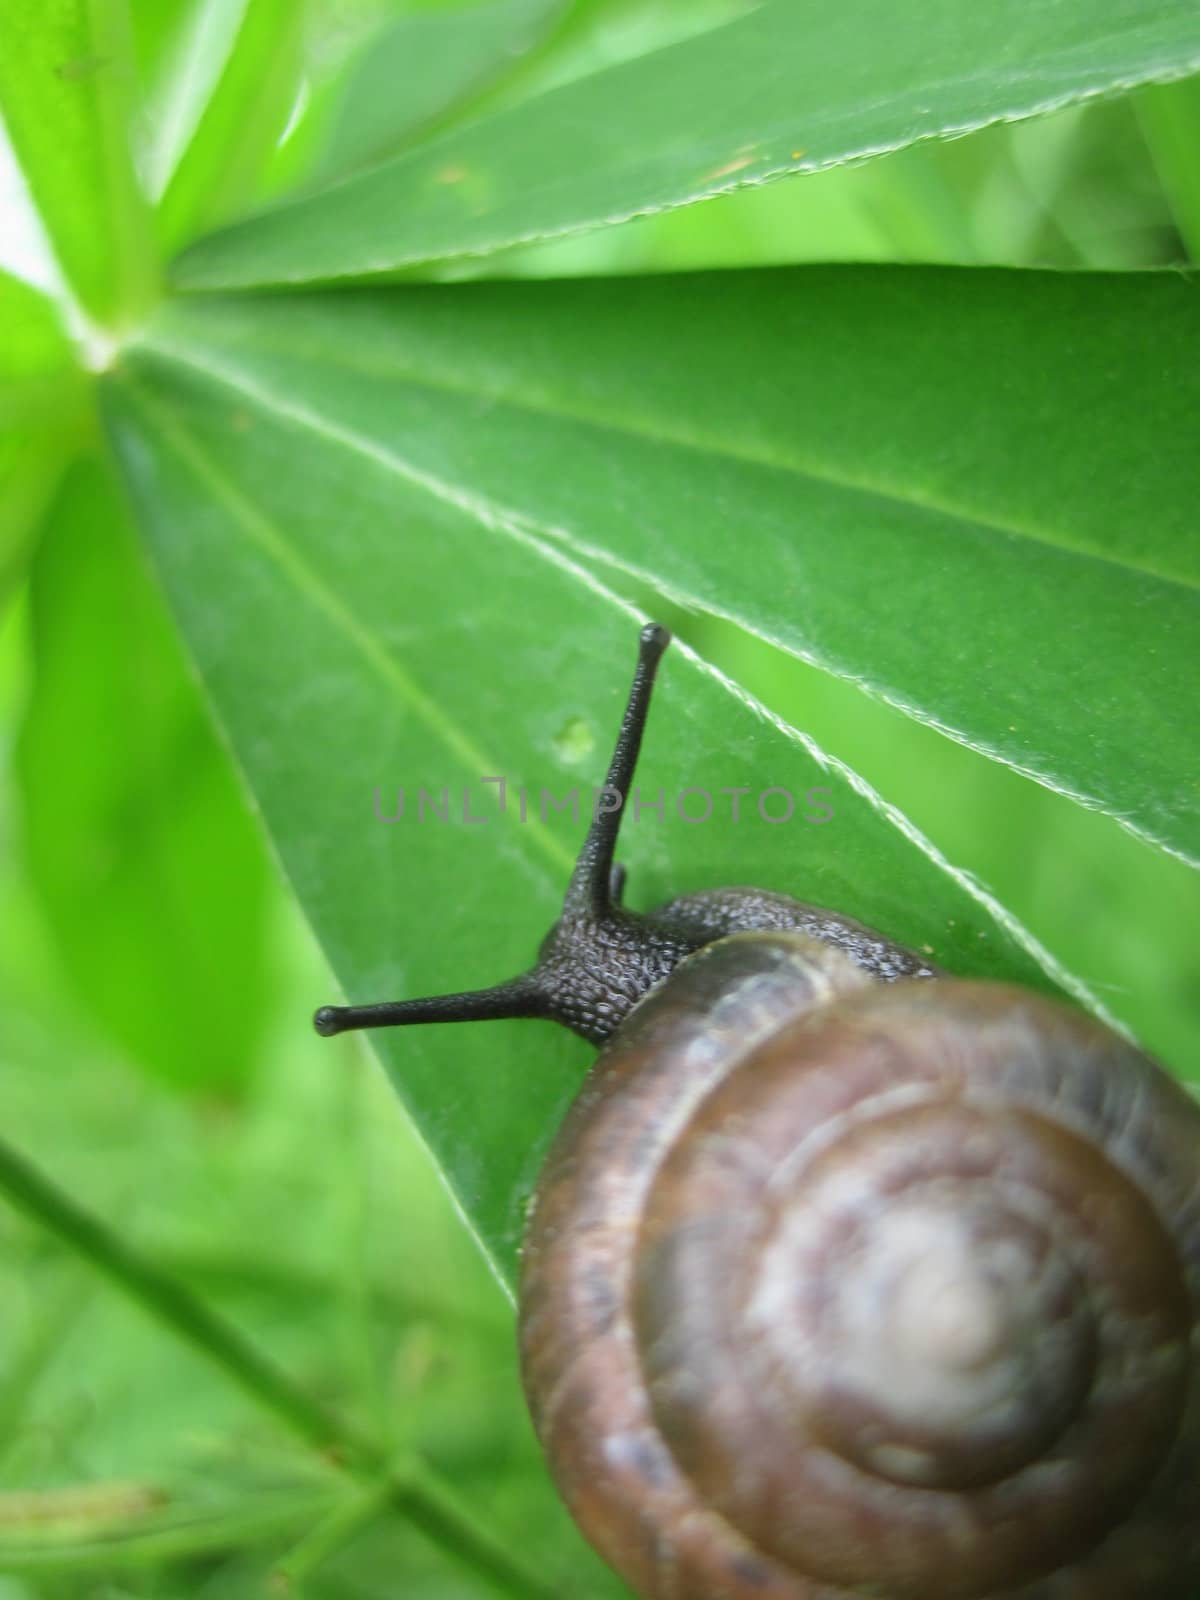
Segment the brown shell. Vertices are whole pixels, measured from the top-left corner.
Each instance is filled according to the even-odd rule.
[[[1091,1600],[1193,1600],[1200,1586],[1200,1108],[1148,1058],[1105,1027],[1065,1006],[1014,987],[953,980],[872,985],[835,954],[796,934],[737,935],[697,953],[636,1010],[596,1063],[550,1154],[529,1223],[521,1281],[521,1347],[527,1398],[561,1492],[588,1538],[645,1600]]]

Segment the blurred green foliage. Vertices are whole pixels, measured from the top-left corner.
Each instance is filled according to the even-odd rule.
[[[0,737],[0,1129],[69,1194],[255,1341],[304,1388],[370,1431],[398,1462],[421,1460],[556,1592],[599,1599],[623,1592],[582,1547],[551,1494],[519,1397],[509,1308],[381,1075],[357,1045],[316,1041],[306,1020],[330,981],[276,869],[99,460],[79,378],[33,310],[9,376],[22,385],[19,421],[0,410]],[[0,1206],[0,1600],[75,1600],[296,1593],[337,1600],[404,1594],[458,1600],[494,1593],[491,1583],[290,1433],[224,1372],[121,1296],[32,1220]],[[580,77],[746,11],[746,5],[637,0],[420,6],[386,1],[187,5],[141,6],[132,49],[147,153],[141,176],[168,245],[379,148]],[[1192,80],[770,186],[446,270],[535,277],[838,260],[986,263],[1130,270],[1184,265],[1200,247],[1200,92]],[[1150,1045],[1187,1071],[1200,1021],[1200,883],[1195,871],[1030,782],[711,618],[667,616],[700,651],[862,773],[1122,1011]],[[95,169],[92,205],[122,215],[112,254],[91,253],[88,213],[69,216],[56,241],[92,308],[129,314],[152,290],[120,267],[148,218],[109,157],[113,105],[106,91],[83,116],[70,89],[114,43],[71,42],[61,138]],[[392,49],[413,52],[424,95],[388,104],[376,68]],[[19,94],[14,144],[46,138]]]

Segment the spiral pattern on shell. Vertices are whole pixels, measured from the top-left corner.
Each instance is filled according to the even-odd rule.
[[[1009,986],[952,980],[873,985],[836,953],[799,934],[739,934],[697,953],[635,1011],[595,1065],[550,1154],[529,1223],[522,1272],[522,1364],[531,1410],[561,1492],[593,1544],[646,1600],[1128,1600],[1134,1594],[1188,1600],[1200,1587],[1200,1108],[1151,1061],[1108,1029],[1061,1004]]]

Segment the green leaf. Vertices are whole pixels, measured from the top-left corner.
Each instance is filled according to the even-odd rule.
[[[346,992],[355,999],[440,991],[493,981],[526,966],[555,914],[583,822],[542,807],[543,788],[562,798],[600,783],[633,661],[633,616],[581,565],[487,494],[423,461],[422,416],[439,417],[439,391],[339,359],[337,340],[321,362],[292,365],[285,385],[252,340],[234,360],[199,319],[190,332],[131,353],[103,390],[109,427],[168,595],[293,885]],[[679,647],[668,660],[642,763],[641,798],[665,791],[663,812],[630,816],[623,843],[633,905],[649,906],[679,892],[733,881],[764,883],[853,913],[963,972],[1000,974],[1081,992],[978,887],[952,869],[870,790]],[[374,1036],[373,1042],[499,1271],[511,1282],[522,1215],[546,1146],[589,1054],[580,1041],[526,1023]],[[370,323],[379,339],[402,338],[439,300],[418,290],[330,306],[323,300],[222,308],[227,317],[287,318],[287,338],[330,339],[329,314],[346,319],[350,350]],[[546,417],[524,440],[538,481],[584,479],[580,503],[595,494],[594,461]],[[487,456],[508,430],[505,408],[479,394],[441,437]],[[625,466],[635,449],[606,431],[612,519],[627,517]],[[711,792],[715,814],[706,826],[682,821],[673,797],[697,786]],[[787,789],[796,806],[790,823],[765,823],[757,803],[766,788]],[[420,787],[447,805],[447,821],[420,807]],[[748,795],[736,826],[725,789],[742,787]],[[490,777],[507,779],[507,813],[501,818]],[[775,794],[764,807],[782,816],[786,803]],[[675,508],[678,528],[695,507]]]
[[[219,75],[214,74],[210,96],[188,144],[174,166],[158,207],[158,231],[165,248],[173,249],[202,229],[225,219],[249,202],[287,120],[298,89],[304,9],[293,0],[244,0],[235,37],[227,41]]]
[[[1200,260],[1200,165],[1196,158],[1197,143],[1200,138],[1200,78],[1184,82],[1151,87],[1141,92],[1135,99],[1135,105],[1164,189],[1169,198],[1179,232],[1193,261]]]
[[[0,610],[7,603],[24,569],[42,518],[52,499],[65,465],[64,441],[42,428],[0,428]]]
[[[1190,0],[1148,0],[1115,14],[1107,0],[1062,7],[1021,0],[966,7],[957,0],[930,0],[917,28],[909,11],[886,0],[852,0],[838,7],[773,0],[740,20],[565,86],[444,136],[354,178],[236,225],[198,243],[175,264],[178,283],[196,288],[303,282],[382,273],[418,263],[492,253],[506,246],[624,220],[792,172],[804,172],[1029,115],[1200,69],[1200,14]]]
[[[233,52],[246,12],[248,0],[139,0],[132,13],[141,89],[136,159],[147,194],[156,202],[166,189],[193,137]]]
[[[1194,862],[1200,860],[1200,808],[1190,727],[1179,714],[1200,675],[1200,544],[1197,540],[1200,298],[1187,277],[887,268],[812,268],[635,280],[483,285],[276,302],[196,303],[171,312],[156,340],[275,405],[284,397],[478,502],[685,605],[724,616]]]
[[[564,9],[560,0],[477,0],[473,4],[402,17],[364,45],[341,85],[331,135],[317,172],[324,178],[333,177],[390,155],[418,130],[516,64]]]
[[[52,301],[30,285],[0,270],[0,458],[10,465],[15,455],[6,438],[13,429],[51,443],[56,435],[65,440],[77,433],[86,401],[82,377]],[[0,522],[6,519],[0,500]],[[0,535],[0,552],[5,541]],[[0,480],[6,469],[0,466]]]
[[[38,526],[65,465],[83,435],[86,413],[86,391],[53,303],[31,285],[0,270],[0,607],[7,602],[32,546]]]
[[[128,120],[134,71],[127,8],[121,0],[5,0],[4,41],[0,54],[0,112],[63,272],[84,308],[103,325],[120,324],[137,316],[150,301],[157,272],[148,215],[133,172],[128,139]]]
[[[143,1068],[184,1088],[229,1091],[243,1086],[258,1048],[264,989],[263,916],[268,868],[227,759],[212,734],[161,605],[140,562],[110,471],[84,458],[70,470],[47,522],[33,569],[31,591],[36,677],[18,751],[29,863],[66,969],[94,1012]]]
[[[9,385],[60,373],[72,364],[71,349],[61,325],[56,307],[44,294],[26,282],[0,270],[0,427],[10,420],[12,413]]]

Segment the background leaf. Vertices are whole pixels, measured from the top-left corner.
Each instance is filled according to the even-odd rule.
[[[136,157],[144,188],[154,202],[161,197],[193,138],[237,43],[239,31],[247,12],[247,0],[142,0],[131,10],[142,100],[136,118]]]
[[[857,0],[836,9],[772,0],[740,20],[556,90],[433,141],[420,150],[230,228],[194,245],[175,265],[176,282],[188,287],[226,287],[364,276],[418,263],[493,252],[505,246],[628,218],[790,172],[801,172],[1022,116],[1144,82],[1182,76],[1200,65],[1200,18],[1186,0],[1152,0],[1115,16],[1107,0],[1065,9],[1016,0],[965,10],[954,0],[929,0],[918,29],[907,12],[878,0]]]
[[[18,747],[31,869],[65,963],[83,996],[139,1066],[188,1089],[230,1092],[244,1086],[258,1049],[259,993],[265,984],[263,911],[267,869],[261,846],[222,750],[215,741],[162,610],[131,541],[126,515],[106,467],[82,458],[70,471],[50,515],[34,566],[31,601],[38,672]]]
[[[28,962],[31,929],[12,893],[13,851],[0,862],[0,967],[6,1002],[0,1013],[6,1127],[90,1206],[313,1389],[338,1399],[400,1454],[419,1450],[545,1571],[582,1600],[623,1593],[559,1512],[520,1398],[510,1314],[437,1183],[384,1078],[353,1048],[334,1051],[292,1025],[321,983],[322,966],[280,894],[272,912],[289,953],[287,989],[265,1007],[270,1019],[256,1092],[228,1117],[130,1072],[54,984],[38,998],[13,971]],[[185,1344],[170,1337],[4,1204],[0,1209],[0,1286],[7,1309],[0,1335],[0,1567],[10,1592],[66,1600],[86,1594],[210,1594],[260,1600],[283,1563],[314,1600],[402,1592],[451,1600],[482,1600],[496,1591],[395,1518],[367,1508],[317,1555],[305,1536],[347,1503],[343,1483]]]
[[[145,529],[177,614],[299,897],[345,989],[354,999],[482,985],[526,966],[556,911],[581,824],[540,805],[542,786],[559,795],[600,782],[630,667],[635,628],[628,613],[585,571],[510,519],[498,503],[465,491],[406,458],[406,385],[391,386],[384,405],[370,378],[326,363],[314,388],[252,384],[176,352],[132,355],[106,394],[106,415]],[[670,663],[649,735],[641,793],[666,791],[663,822],[633,821],[624,842],[633,904],[649,906],[680,891],[727,882],[763,882],[854,914],[961,972],[1003,974],[1046,987],[1051,966],[1008,919],[843,770],[827,767],[797,732],[764,719],[680,649]],[[525,1198],[587,1053],[580,1042],[537,1029],[538,1071],[529,1071],[530,1024],[457,1031],[450,1074],[434,1028],[372,1039],[499,1271],[511,1277]],[[750,798],[740,826],[688,825],[673,800],[678,790],[698,785],[731,811],[717,791],[743,784]],[[797,796],[787,833],[753,808],[767,786]],[[367,435],[350,417],[368,396],[373,416],[391,416],[389,438]],[[542,469],[571,477],[561,438],[545,438]],[[505,775],[513,794],[503,819],[482,779]],[[420,814],[419,785],[436,797],[445,787],[446,820]],[[821,804],[801,799],[817,787],[834,815],[825,827],[802,821]],[[513,603],[552,624],[513,629]],[[531,795],[527,822],[514,815],[519,787]],[[475,883],[469,895],[446,895],[447,884]]]
[[[127,121],[133,94],[133,51],[126,6],[119,0],[5,0],[4,44],[0,54],[0,112],[65,275],[84,308],[103,324],[120,323],[144,309],[153,288],[155,268],[148,215],[133,173]]]
[[[1135,104],[1173,210],[1177,225],[1193,259],[1200,259],[1200,170],[1194,157],[1200,139],[1200,80],[1192,80],[1147,88],[1136,97]]]
[[[52,301],[30,285],[0,270],[0,428],[44,414],[47,408],[47,395],[52,395],[55,406],[61,406],[63,385],[73,377],[74,358]]]
[[[85,430],[89,398],[52,302],[34,288],[0,270],[0,608],[7,601],[34,540],[37,528],[67,459]]]
[[[506,70],[511,70],[565,8],[561,0],[477,0],[473,4],[404,16],[372,38],[360,50],[341,87],[329,141],[316,171],[324,178],[340,175],[389,155],[421,128]]]
[[[201,229],[224,220],[249,202],[286,123],[298,88],[304,8],[290,0],[245,0],[238,28],[195,131],[174,168],[157,209],[158,233],[166,249],[174,248]]]
[[[38,429],[0,429],[0,616],[8,602],[15,583],[22,573],[44,513],[50,503],[64,465],[62,450],[57,440]]]

